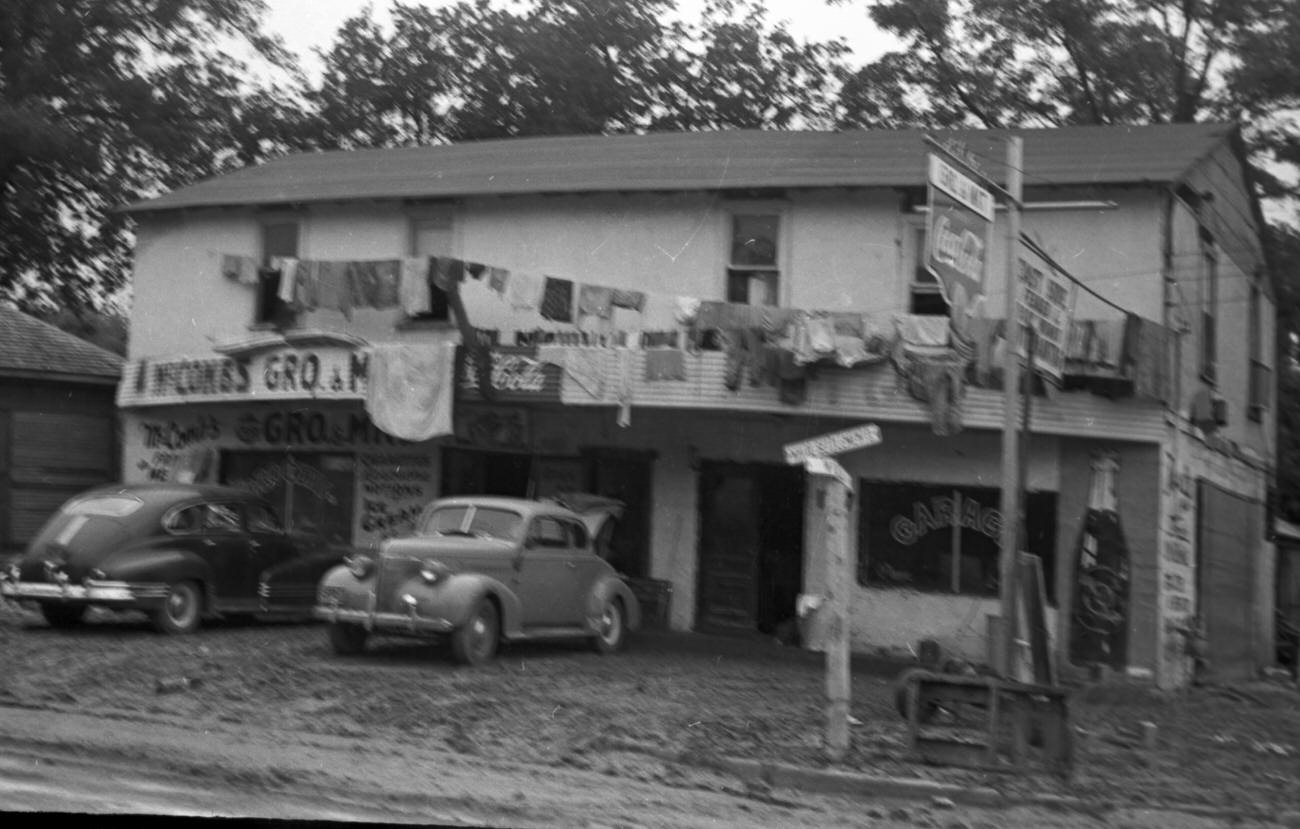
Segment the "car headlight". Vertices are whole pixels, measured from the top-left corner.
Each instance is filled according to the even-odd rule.
[[[435,561],[433,562],[427,562],[420,568],[420,577],[426,583],[431,585],[435,584],[449,576],[451,572],[449,568],[444,564]]]
[[[355,555],[346,557],[344,562],[350,572],[355,578],[359,580],[367,578],[373,572],[374,566],[374,562],[370,557],[361,555]]]

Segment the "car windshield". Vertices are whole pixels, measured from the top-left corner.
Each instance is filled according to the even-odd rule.
[[[518,539],[522,531],[523,517],[520,513],[506,509],[473,505],[458,505],[435,508],[425,522],[423,530],[426,534],[441,535],[459,535],[475,537],[488,537],[513,541]]]

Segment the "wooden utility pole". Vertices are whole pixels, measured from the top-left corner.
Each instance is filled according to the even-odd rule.
[[[1018,303],[1018,259],[1022,189],[1023,142],[1019,136],[1011,136],[1007,144],[1007,223],[1005,331],[1006,347],[1003,365],[1004,419],[1002,440],[1001,489],[1000,501],[1002,521],[1000,536],[999,577],[1001,613],[1001,650],[998,654],[999,664],[992,666],[1005,677],[1014,661],[1011,657],[1015,639],[1014,586],[1021,509],[1020,468],[1018,457],[1019,439],[1017,427],[1019,408],[1017,404],[1020,381],[1020,327]]]
[[[826,663],[827,725],[826,741],[828,757],[835,761],[841,760],[849,748],[850,674],[851,626],[850,595],[854,585],[854,576],[848,541],[848,512],[850,489],[834,476],[815,475],[813,479],[825,504],[826,543],[828,588],[826,599],[830,615],[825,653]]]

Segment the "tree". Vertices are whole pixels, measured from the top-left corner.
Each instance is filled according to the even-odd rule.
[[[1300,125],[1293,115],[1300,104],[1300,0],[1043,0],[1028,4],[1015,0],[869,0],[867,12],[876,25],[898,37],[906,46],[863,67],[846,80],[841,95],[843,127],[1055,126],[1069,124],[1140,124],[1218,120],[1246,122],[1257,161],[1255,176],[1265,196],[1300,197],[1297,184],[1276,176],[1271,165],[1300,166]]]
[[[319,111],[321,140],[330,147],[396,146],[526,135],[619,133],[656,129],[779,128],[832,125],[843,44],[799,44],[782,25],[769,26],[760,3],[741,0],[711,0],[699,21],[678,20],[674,0],[537,0],[513,10],[487,0],[474,0],[436,10],[393,2],[391,32],[377,25],[369,8],[344,23],[331,47],[323,53],[325,69],[320,86],[309,94]]]
[[[301,139],[288,91],[270,84],[254,86],[248,80],[256,66],[269,66],[289,73],[288,89],[296,83],[291,62],[277,41],[261,32],[262,0],[1,0],[0,5],[0,295],[33,312],[56,306],[76,310],[97,308],[126,285],[131,237],[127,219],[116,207],[262,156]],[[247,59],[232,56],[242,50]]]

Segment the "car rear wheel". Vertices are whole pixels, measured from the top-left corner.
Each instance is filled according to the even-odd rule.
[[[496,652],[500,629],[499,616],[495,605],[489,598],[480,599],[468,621],[453,633],[451,639],[452,652],[456,661],[462,664],[473,666],[480,665],[492,659]]]
[[[186,634],[195,630],[199,625],[201,606],[201,593],[198,583],[191,581],[181,581],[170,585],[164,602],[152,614],[153,625],[159,632],[167,634]]]
[[[83,620],[87,609],[85,605],[77,605],[45,603],[41,605],[41,612],[47,623],[53,628],[64,629],[79,625]]]
[[[329,640],[335,654],[342,655],[355,655],[363,652],[369,634],[362,626],[352,623],[334,622],[329,625]]]
[[[590,640],[593,649],[600,653],[610,653],[621,649],[625,640],[626,631],[625,616],[622,602],[617,598],[607,600],[600,617],[597,632]]]

